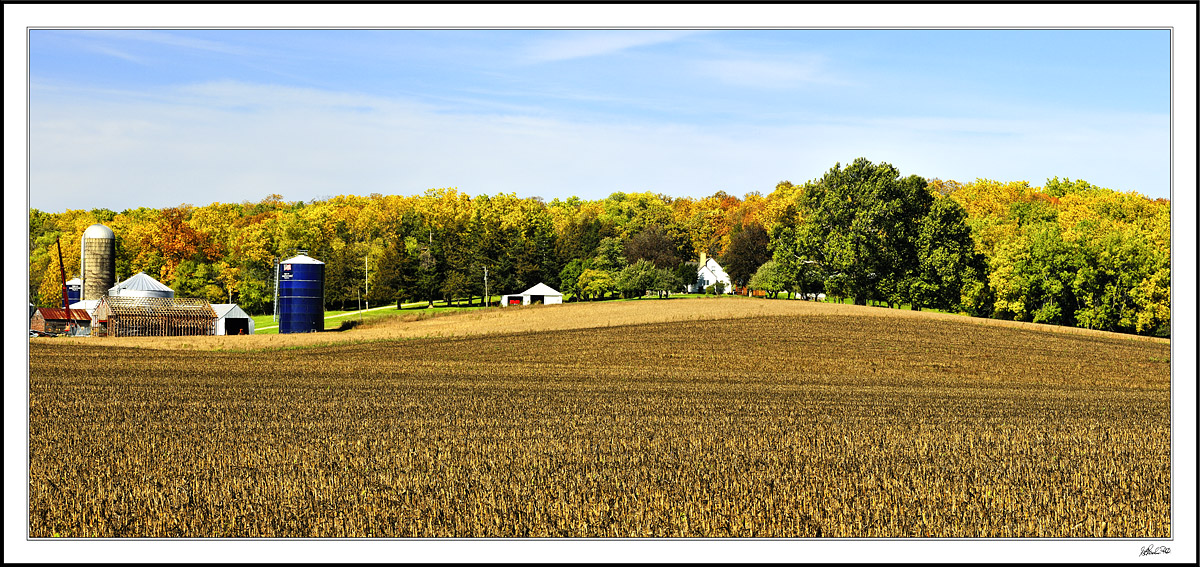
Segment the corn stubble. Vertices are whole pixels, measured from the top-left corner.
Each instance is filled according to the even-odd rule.
[[[938,320],[813,316],[678,322],[555,332],[414,340],[244,354],[31,344],[29,534],[34,537],[925,537],[1170,537],[1170,344],[1057,334]]]

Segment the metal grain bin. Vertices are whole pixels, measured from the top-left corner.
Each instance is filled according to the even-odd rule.
[[[173,298],[175,294],[172,289],[142,271],[112,287],[108,291],[108,296]]]
[[[279,294],[278,298],[279,320],[279,333],[299,333],[320,331],[324,329],[324,310],[323,306],[324,286],[324,263],[303,254],[279,262]]]
[[[68,305],[72,305],[82,300],[81,297],[82,285],[83,283],[81,278],[74,278],[66,282],[68,293]]]

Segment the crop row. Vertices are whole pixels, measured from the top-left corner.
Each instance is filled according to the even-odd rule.
[[[235,354],[31,345],[30,442],[30,535],[34,537],[512,537],[1168,537],[1170,533],[1169,373],[1165,345],[959,325],[782,318],[650,325],[572,332],[406,341],[269,353]]]

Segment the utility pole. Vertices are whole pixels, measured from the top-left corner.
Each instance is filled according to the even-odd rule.
[[[366,304],[367,309],[369,309],[369,270],[368,257],[366,254],[364,257],[364,295],[367,295]]]
[[[490,306],[490,297],[488,287],[488,270],[486,264],[484,267],[484,279],[485,287],[484,306],[486,307]]]
[[[64,310],[67,316],[67,335],[74,335],[74,323],[70,309],[68,293],[65,276],[65,268],[62,257],[60,239],[56,239],[56,245],[58,252],[60,263],[60,274],[62,285],[62,302]],[[81,274],[83,270],[83,266],[81,266]]]
[[[279,256],[274,256],[274,277],[275,283],[273,301],[273,322],[278,322],[278,315],[277,311],[278,305],[279,270]]]

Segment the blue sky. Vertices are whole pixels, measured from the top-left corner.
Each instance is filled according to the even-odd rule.
[[[676,196],[770,192],[779,180],[806,181],[860,156],[929,178],[1023,180],[1038,186],[1054,175],[1154,197],[1170,197],[1170,33],[1161,30],[157,30],[33,30],[29,32],[29,206],[40,209],[154,207],[258,200],[274,192],[296,201],[342,194],[416,194],[432,187],[455,187],[472,195],[514,192],[519,196],[602,198],[615,191],[650,191]]]

